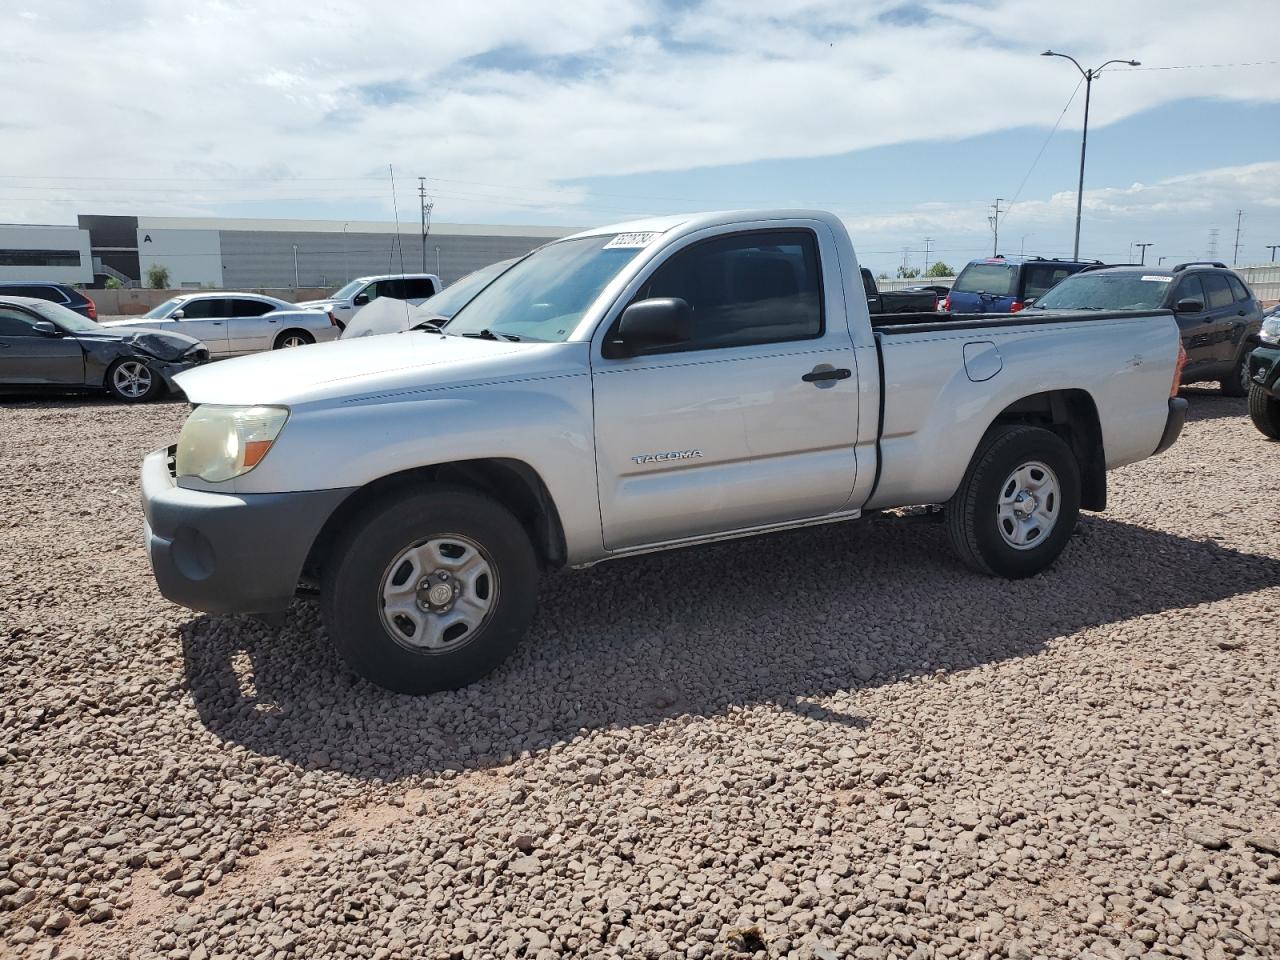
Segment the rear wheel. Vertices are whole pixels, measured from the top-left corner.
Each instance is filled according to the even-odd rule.
[[[1013,579],[1029,577],[1049,567],[1062,552],[1076,525],[1080,501],[1079,467],[1071,450],[1061,438],[1045,428],[1010,424],[990,430],[977,451],[959,488],[945,507],[947,532],[959,557],[972,570]]]
[[[105,388],[113,397],[127,403],[144,402],[156,398],[164,389],[163,379],[151,370],[144,361],[135,357],[127,357],[116,360],[108,369],[105,379]]]
[[[278,335],[272,349],[282,349],[302,346],[315,343],[315,338],[309,333],[303,330],[287,330]]]
[[[1220,381],[1220,390],[1223,395],[1233,397],[1244,397],[1250,393],[1251,381],[1249,374],[1249,350],[1244,350],[1233,367],[1231,374]]]
[[[1280,440],[1280,399],[1271,396],[1261,387],[1255,384],[1251,388],[1249,394],[1249,412],[1251,420],[1257,429],[1271,440]]]
[[[467,490],[439,487],[407,493],[380,503],[356,517],[337,542],[326,566],[322,588],[324,620],[334,645],[352,669],[375,684],[400,693],[421,694],[465,686],[488,674],[511,653],[533,617],[538,569],[532,545],[517,519],[495,501]]]

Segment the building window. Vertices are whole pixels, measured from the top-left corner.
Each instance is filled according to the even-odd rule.
[[[4,249],[0,247],[0,266],[12,266],[77,267],[81,265],[81,254],[79,250]]]

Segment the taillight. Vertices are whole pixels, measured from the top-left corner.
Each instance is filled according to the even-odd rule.
[[[951,307],[949,295],[943,299],[939,305],[939,310],[946,312],[946,311],[950,311]]]
[[[1187,354],[1181,338],[1179,336],[1178,347],[1178,351],[1170,394],[1170,397],[1175,397],[1179,392],[1183,370],[1187,361]]]
[[[327,314],[329,320],[332,326],[341,328],[342,326],[333,312],[329,311]]]
[[[87,315],[88,319],[96,321],[98,316],[96,305],[92,299],[86,297],[87,311]]]
[[[1024,307],[1024,303],[1020,301],[1014,301],[1011,305],[1010,309],[1010,313],[1015,313],[1021,311]]]

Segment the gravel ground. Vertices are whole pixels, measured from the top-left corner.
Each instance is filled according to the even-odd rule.
[[[194,616],[157,595],[141,548],[136,473],[141,454],[174,438],[186,407],[67,401],[0,404],[0,635],[0,956],[235,958],[743,957],[1264,957],[1280,952],[1280,615],[1280,524],[1276,524],[1277,452],[1244,419],[1244,403],[1190,390],[1191,423],[1172,452],[1112,475],[1112,510],[1089,516],[1054,570],[1019,584],[974,577],[952,560],[939,526],[890,520],[843,525],[624,561],[547,580],[536,626],[509,665],[469,690],[419,699],[390,695],[354,679],[334,658],[312,605],[300,604],[279,633],[245,620]]]

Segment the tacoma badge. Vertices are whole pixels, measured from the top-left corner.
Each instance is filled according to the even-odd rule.
[[[637,455],[630,458],[635,463],[642,464],[666,461],[690,459],[703,457],[702,451],[697,449],[676,451],[645,455]]]

